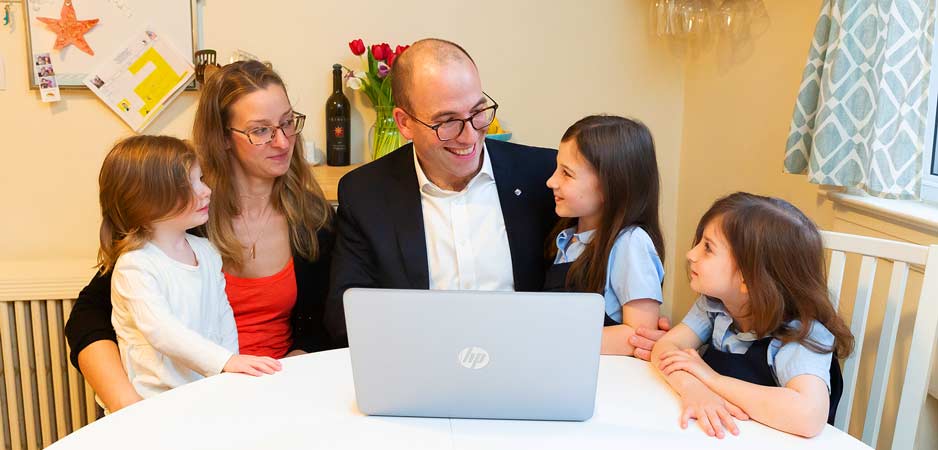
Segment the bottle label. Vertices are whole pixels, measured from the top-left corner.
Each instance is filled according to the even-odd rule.
[[[350,146],[349,139],[351,133],[348,106],[347,100],[343,102],[334,101],[331,97],[328,103],[327,101],[325,126],[326,128],[326,141],[327,164],[332,165],[348,165],[350,161]]]
[[[338,139],[342,139],[347,137],[348,125],[349,125],[348,121],[343,117],[329,117],[327,121],[328,123],[330,137]]]

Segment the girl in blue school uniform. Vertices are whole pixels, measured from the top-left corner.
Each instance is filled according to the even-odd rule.
[[[831,303],[828,294],[821,237],[814,223],[796,208],[784,200],[737,192],[717,201],[699,221],[692,249],[687,253],[692,290],[701,294],[682,322],[657,342],[652,353],[652,361],[679,395],[682,402],[681,426],[685,428],[690,417],[709,435],[723,438],[723,427],[735,434],[739,433],[733,417],[743,420],[750,418],[782,431],[809,437],[819,434],[827,423],[832,423],[842,390],[842,379],[837,357],[847,357],[852,350],[853,337]],[[704,343],[709,345],[704,352],[697,351]]]
[[[557,239],[547,244],[548,255],[554,262],[547,272],[544,291],[596,292],[605,297],[605,325],[602,335],[601,354],[633,355],[635,349],[628,341],[638,328],[657,329],[662,293],[664,246],[658,215],[659,178],[653,139],[649,129],[640,122],[616,116],[595,115],[586,117],[573,124],[564,134],[559,145],[556,170],[547,182],[554,195],[556,212],[561,218],[552,234]]]

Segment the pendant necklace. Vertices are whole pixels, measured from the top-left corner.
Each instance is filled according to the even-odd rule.
[[[264,208],[258,216],[254,220],[258,220],[266,214],[266,217],[262,226],[260,227],[255,235],[250,247],[250,255],[252,260],[256,260],[256,245],[268,223],[270,218],[270,202],[267,202]],[[241,217],[244,227],[249,239],[253,233],[248,225],[246,218],[248,214],[242,214]]]

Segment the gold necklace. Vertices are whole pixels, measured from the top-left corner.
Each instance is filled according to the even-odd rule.
[[[250,247],[251,251],[250,253],[252,261],[256,259],[256,245],[268,223],[270,218],[270,202],[267,202],[264,208],[258,216],[253,220],[259,220],[261,216],[266,215],[265,221],[256,234]],[[245,218],[246,214],[240,215],[241,219],[250,240],[250,238],[252,233]]]

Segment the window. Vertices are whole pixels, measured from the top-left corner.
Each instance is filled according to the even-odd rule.
[[[927,120],[928,127],[926,131],[926,139],[923,157],[923,173],[921,195],[923,201],[938,205],[938,152],[935,147],[938,143],[938,130],[936,112],[938,108],[938,32],[933,40],[932,67],[929,89],[929,108]],[[938,27],[938,20],[935,25]]]

